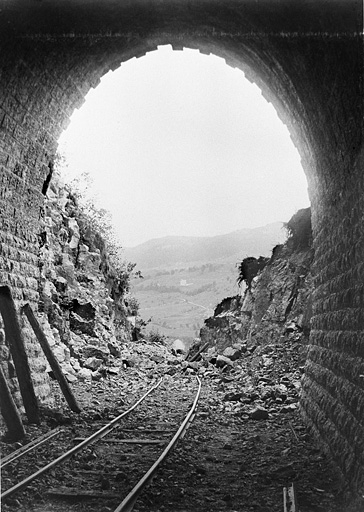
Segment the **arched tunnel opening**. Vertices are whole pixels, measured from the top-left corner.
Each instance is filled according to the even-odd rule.
[[[227,66],[224,60],[188,49],[176,53],[171,47],[163,46],[141,58],[131,60],[104,76],[95,90],[90,91],[85,103],[74,115],[59,142],[65,176],[79,188],[84,188],[81,198],[89,197],[113,215],[109,227],[114,229],[123,249],[123,258],[136,263],[144,278],[133,281],[131,294],[139,303],[139,316],[148,321],[146,329],[175,339],[183,337],[188,345],[197,337],[205,319],[212,314],[217,302],[223,298],[238,294],[236,263],[246,256],[269,256],[273,247],[286,239],[281,219],[289,219],[298,208],[308,205],[307,186],[299,156],[286,127],[278,118],[273,106],[262,97],[260,89],[245,79],[242,71]],[[263,245],[238,241],[238,230],[259,227],[263,230]],[[223,237],[214,241],[179,237],[210,237],[230,233],[232,240]],[[212,245],[205,252],[201,244]],[[150,246],[135,247],[149,241]],[[95,207],[87,202],[86,210]]]
[[[333,459],[341,475],[358,500],[363,493],[363,419],[364,415],[363,348],[363,189],[363,59],[362,6],[357,2],[338,2],[329,8],[325,2],[220,2],[213,0],[191,4],[186,2],[138,3],[134,6],[92,2],[59,2],[56,7],[47,2],[32,4],[20,1],[3,7],[1,14],[1,78],[3,93],[1,104],[1,281],[4,303],[8,304],[10,288],[14,308],[1,307],[5,328],[1,331],[4,386],[15,399],[15,408],[25,405],[19,369],[14,355],[7,314],[17,315],[27,302],[39,316],[54,315],[64,333],[61,314],[47,300],[72,282],[73,276],[68,262],[74,253],[78,235],[76,225],[58,242],[70,245],[68,257],[63,260],[65,275],[44,293],[45,276],[52,273],[53,258],[47,253],[46,240],[42,235],[47,212],[44,208],[44,193],[49,193],[57,141],[74,109],[82,104],[85,95],[109,69],[114,69],[129,58],[142,55],[162,44],[170,44],[177,49],[187,47],[218,55],[235,67],[242,67],[274,105],[287,126],[301,155],[311,197],[314,258],[313,269],[314,288],[309,342],[300,398],[300,412],[309,431],[318,442],[322,451]],[[45,404],[51,395],[45,360],[33,332],[24,316],[14,323],[24,341],[36,401]],[[84,286],[91,286],[87,273],[87,260],[96,265],[109,265],[101,239],[87,232],[94,249],[89,259],[87,244],[77,256],[84,265]],[[62,305],[76,329],[88,329],[91,337],[96,338],[93,308],[73,308],[71,303]],[[123,278],[110,290],[112,301],[118,300],[125,290]],[[123,322],[123,311],[110,312],[110,322]],[[199,504],[201,510],[219,510],[221,495],[209,508]],[[226,506],[232,506],[236,489],[225,497]],[[64,201],[72,218],[72,201],[65,196]],[[246,439],[252,450],[262,439]],[[262,505],[256,501],[249,504],[251,511]],[[204,475],[204,468],[200,468],[190,475]],[[110,353],[118,348],[112,339]],[[105,311],[113,309],[105,299]],[[231,445],[227,439],[225,451],[230,451]],[[95,399],[89,386],[89,400]],[[245,496],[256,496],[251,489]]]

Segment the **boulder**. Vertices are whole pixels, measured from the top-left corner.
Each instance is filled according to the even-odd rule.
[[[61,294],[65,294],[68,284],[67,280],[63,277],[61,276],[57,276],[57,277],[54,284],[57,292]]]
[[[84,363],[84,367],[94,371],[98,369],[103,363],[103,360],[96,357],[88,357]]]
[[[82,303],[80,302],[76,299],[75,298],[72,302],[71,311],[77,314],[78,316],[87,321],[94,320],[96,315],[96,309],[94,305],[90,302],[86,302]]]
[[[207,349],[207,353],[206,357],[209,359],[210,358],[216,358],[218,354],[217,355],[217,351],[216,347],[211,347]]]
[[[79,371],[81,368],[79,361],[75,358],[71,357],[70,359],[70,363],[73,368],[75,371]]]
[[[173,343],[171,347],[171,350],[174,355],[177,355],[186,354],[187,351],[185,343],[181,340],[180,339],[176,339]]]
[[[224,356],[228,358],[232,361],[234,361],[241,357],[241,350],[232,347],[228,347],[224,350],[223,355]]]
[[[294,412],[297,408],[298,406],[294,403],[290,403],[292,404],[285,405],[280,408],[280,412],[285,413]]]
[[[71,239],[69,242],[69,247],[72,249],[77,249],[78,246],[80,241],[80,233],[78,224],[76,219],[74,218],[68,218],[68,227],[71,234]]]
[[[123,357],[122,362],[124,368],[134,367],[136,364],[136,360],[131,357],[125,358],[127,357]]]
[[[168,368],[165,372],[166,375],[168,375],[172,376],[176,374],[177,372],[177,371],[176,367],[172,367]]]
[[[68,351],[67,356],[69,355],[69,351],[66,346],[62,343],[61,344],[54,346],[52,350],[54,355],[59,363],[64,363],[62,362],[66,361],[66,348]]]
[[[199,367],[199,363],[195,362],[188,362],[187,367],[188,368],[189,368],[195,371],[198,371]]]
[[[164,357],[160,355],[156,354],[151,356],[150,355],[150,359],[156,363],[163,363],[164,361]]]
[[[74,383],[78,381],[77,377],[75,375],[68,373],[66,373],[65,376],[66,380],[70,383]]]
[[[292,321],[291,322],[287,322],[285,325],[285,329],[284,332],[286,333],[290,333],[294,332],[298,330],[296,323],[297,322]]]
[[[250,419],[257,420],[259,420],[268,419],[269,415],[268,411],[265,409],[261,407],[256,407],[256,408],[251,411],[250,411],[249,415]]]
[[[277,398],[281,398],[284,401],[287,397],[288,390],[286,385],[282,384],[278,384],[274,386],[274,393]]]
[[[233,348],[237,350],[240,350],[241,354],[247,352],[247,346],[246,342],[240,342],[240,341],[238,342],[233,344],[232,347]]]
[[[175,359],[168,359],[167,361],[167,365],[172,366],[176,366],[180,364],[180,361]]]
[[[95,336],[95,319],[86,320],[74,312],[71,312],[70,317],[70,329],[78,334],[86,334],[93,337]]]
[[[226,401],[239,401],[243,396],[244,398],[244,393],[240,392],[230,392],[225,395],[223,400]]]
[[[73,367],[70,362],[65,362],[61,364],[61,368],[64,374],[68,373],[71,374],[75,374],[76,372],[74,368]]]
[[[100,381],[101,380],[103,376],[98,370],[92,372],[92,380],[96,381]]]
[[[82,346],[81,352],[82,350],[82,355],[86,358],[95,357],[100,359],[104,362],[107,361],[108,357],[109,357],[110,353],[108,349],[102,347],[98,347],[94,345],[87,345],[83,347]]]
[[[223,355],[218,355],[216,359],[216,364],[215,362],[216,367],[221,368],[227,365],[232,366],[233,366],[233,363],[230,358],[226,357]]]
[[[92,377],[92,371],[89,369],[85,368],[81,368],[78,373],[77,376],[82,380],[86,380],[91,381]]]
[[[115,357],[121,357],[121,352],[120,348],[117,343],[115,339],[115,341],[112,340],[107,343],[107,345],[111,355]]]

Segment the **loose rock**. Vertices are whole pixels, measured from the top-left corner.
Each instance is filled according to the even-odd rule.
[[[257,407],[249,413],[249,417],[254,420],[261,420],[268,419],[269,415],[268,411],[266,409],[259,407]]]

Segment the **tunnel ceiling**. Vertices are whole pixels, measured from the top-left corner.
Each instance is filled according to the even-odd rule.
[[[108,0],[14,0],[10,1],[4,0],[1,3],[0,21],[3,36],[16,33],[29,34],[101,33],[124,31],[127,24],[138,24],[141,29],[152,29],[160,24],[161,16],[166,20],[168,13],[171,21],[175,20],[179,25],[185,20],[189,22],[199,19],[207,23],[209,17],[218,14],[218,18],[238,16],[239,25],[242,30],[251,31],[267,30],[271,32],[317,32],[340,33],[360,31],[362,22],[362,0],[191,0],[128,0],[124,1]]]
[[[60,98],[64,112],[49,113],[54,99],[54,90],[50,101],[45,95],[35,109],[38,114],[59,119],[52,129],[53,137],[58,138],[74,109],[79,107],[89,89],[97,85],[101,76],[130,58],[140,56],[162,44],[172,44],[174,49],[195,48],[205,53],[213,53],[225,59],[227,63],[244,70],[248,78],[261,88],[266,99],[274,104],[282,120],[286,123],[303,159],[304,168],[313,170],[316,164],[312,155],[317,159],[323,144],[335,139],[335,152],[327,151],[324,159],[337,152],[348,153],[348,145],[359,151],[361,134],[353,128],[362,114],[362,107],[359,103],[361,56],[362,0],[147,0],[13,0],[0,2],[0,43],[11,67],[20,68],[26,61],[33,68],[32,73],[41,75],[41,83],[52,80],[60,83],[65,95]],[[340,90],[344,103],[349,96],[357,102],[356,116],[339,106],[333,85]],[[333,133],[333,125],[338,123],[342,126],[345,137]],[[82,94],[74,94],[75,88]]]

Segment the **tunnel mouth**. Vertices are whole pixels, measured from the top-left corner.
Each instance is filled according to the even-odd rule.
[[[191,284],[190,282],[189,275],[185,273],[183,275],[179,273],[184,269],[180,268],[174,269],[168,265],[168,272],[164,273],[176,273],[173,279],[177,279],[172,283],[172,281],[168,284],[166,286],[174,290],[177,286],[181,290],[186,289],[184,290],[191,294],[194,293],[196,286],[188,288]],[[189,341],[192,341],[193,337],[198,335],[199,328],[203,326],[203,320],[198,323],[195,321],[189,322],[188,333],[189,334],[181,332],[183,328],[182,323],[178,331],[174,333],[172,331],[168,334],[175,338],[188,336],[192,339]],[[111,96],[113,89],[107,89],[107,84],[111,83],[112,80],[117,81],[116,75],[110,74],[109,78],[110,82],[106,82],[106,76],[105,79],[104,85],[102,83],[98,86],[101,91],[102,86],[106,87],[105,91],[110,91],[107,93]],[[227,295],[232,295],[237,291],[232,288],[228,291],[224,290],[219,293],[216,297],[216,302],[217,302]],[[110,176],[104,179],[108,184],[113,182],[113,187],[117,187],[119,182],[116,181],[112,176],[107,174],[107,171],[104,171],[103,176]],[[162,333],[163,334],[168,335],[165,326],[160,327],[152,323],[150,327],[151,329]],[[273,246],[278,242],[283,241],[284,237],[282,233],[282,236],[278,238],[272,242],[272,247],[265,248],[266,252],[266,256],[270,257],[270,252]],[[164,189],[157,189],[160,191],[151,195],[156,195],[161,198],[160,201],[162,202],[168,200],[164,200],[164,195],[168,194],[162,190]],[[144,266],[143,268],[143,263],[141,263],[136,260],[134,260],[132,255],[127,257],[129,257],[131,261],[136,261],[138,267],[142,272],[145,276]],[[80,128],[75,128],[73,133],[83,133],[83,137],[88,140],[88,132],[84,133],[81,126]],[[169,245],[165,248],[160,251],[160,254],[164,253],[170,249],[170,245],[172,247],[174,243],[173,238],[172,238]],[[142,136],[136,133],[135,138],[140,145],[144,139],[144,135]],[[149,215],[152,215],[152,212],[146,205],[142,200],[136,200],[136,202],[140,204],[144,204],[144,210],[146,207],[148,211],[150,211]],[[148,286],[152,286],[154,282],[149,282],[144,285],[145,279],[142,281],[144,282],[140,281],[140,287]],[[120,182],[120,187],[124,185],[124,188],[128,189],[130,195],[132,195],[131,191],[127,185],[128,182],[123,182],[125,183]],[[194,299],[192,295],[190,296],[186,296],[187,302],[192,304]],[[169,324],[170,317],[166,318],[163,318],[162,324]],[[211,303],[208,308],[205,306],[206,312],[209,308],[211,311],[212,314],[212,310],[215,304],[211,305]],[[98,111],[98,106],[97,108],[96,103],[92,103],[94,111]],[[187,266],[185,270],[193,264],[187,262],[185,266]],[[227,232],[231,232],[235,230],[236,229],[231,229],[233,228],[224,230]],[[122,66],[118,69],[119,77],[122,71]],[[155,96],[151,94],[151,103],[153,103]],[[187,246],[180,250],[189,252]],[[87,101],[86,99],[86,103],[81,109],[79,113],[81,115],[82,108],[86,108]],[[211,177],[212,180],[217,181],[217,177],[216,179],[212,174]],[[194,328],[194,335],[190,328],[192,325]],[[141,60],[139,65],[143,67],[143,60]],[[158,234],[154,236],[151,236],[151,238],[158,238]],[[235,283],[236,278],[235,274],[232,278]],[[87,153],[87,150],[80,150],[85,154]],[[141,189],[144,186],[142,182],[140,184]],[[261,224],[262,226],[266,223],[262,220]],[[265,98],[259,98],[264,102],[265,102]],[[168,205],[164,209],[168,212]],[[138,112],[136,111],[135,116],[139,116]],[[256,255],[258,258],[261,254],[256,253]],[[161,288],[157,289],[156,287],[156,291],[159,292]],[[92,113],[92,107],[89,107],[89,109]],[[113,115],[115,116],[117,115],[115,110]],[[237,254],[236,260],[237,262],[239,258]],[[184,236],[188,236],[188,233],[185,233]],[[150,314],[149,316],[146,311],[146,314],[149,319]],[[129,68],[125,68],[125,73]],[[133,149],[128,152],[133,153]],[[174,191],[174,194],[178,193],[178,191]],[[171,209],[173,209],[173,205],[170,205]],[[125,112],[124,115],[127,116],[127,112]],[[176,180],[179,179],[176,174]],[[203,262],[201,262],[201,267],[203,266]],[[156,279],[158,282],[158,278],[156,274]],[[163,288],[163,284],[161,280],[161,285]],[[179,279],[176,278],[178,273]],[[186,127],[186,131],[190,130]],[[173,196],[173,192],[169,195]],[[123,234],[121,230],[121,238]],[[148,121],[143,121],[144,124]],[[110,168],[110,165],[105,166]],[[202,286],[206,283],[202,283],[201,286]],[[101,187],[98,192],[100,193]],[[98,91],[94,91],[95,94]],[[91,125],[91,122],[87,123]],[[97,140],[96,138],[95,142],[96,144]],[[191,175],[191,181],[193,178]],[[229,208],[232,208],[231,204]],[[116,217],[115,213],[113,217]],[[224,178],[219,175],[222,179]],[[139,284],[139,280],[138,282],[137,287]],[[211,109],[213,106],[211,104]],[[101,186],[101,181],[99,185]],[[205,317],[208,314],[206,313]],[[168,101],[167,99],[164,101]],[[167,205],[170,203],[166,203]],[[242,213],[242,217],[244,216]],[[158,266],[157,264],[154,265]],[[145,80],[148,81],[148,79]],[[144,102],[143,105],[144,108]],[[127,157],[127,155],[124,156]],[[148,191],[149,194],[149,188]],[[204,234],[201,235],[204,236]],[[157,295],[154,296],[157,297]],[[124,81],[123,84],[124,86]],[[90,100],[91,102],[91,97]],[[116,97],[115,100],[116,102]],[[140,116],[141,118],[141,113]],[[182,170],[181,173],[182,175]],[[164,270],[166,269],[161,269]],[[165,278],[160,278],[163,279]],[[197,329],[196,327],[197,324]]]
[[[156,4],[141,2],[134,6],[106,1],[103,5],[89,2],[62,2],[56,6],[44,1],[33,7],[26,1],[6,4],[1,14],[1,78],[5,93],[0,109],[1,130],[4,142],[0,152],[1,208],[3,213],[1,233],[1,282],[12,287],[16,304],[30,301],[35,307],[39,300],[39,251],[47,246],[40,229],[44,218],[44,193],[51,195],[46,183],[50,171],[49,163],[55,153],[58,139],[73,111],[81,105],[88,90],[98,84],[100,77],[123,61],[154,49],[157,44],[170,43],[176,47],[194,45],[203,51],[218,54],[233,65],[242,66],[280,113],[299,149],[310,187],[315,254],[315,288],[309,350],[301,397],[301,412],[312,433],[335,461],[352,488],[362,489],[364,465],[358,440],[363,439],[362,412],[363,408],[362,359],[363,240],[361,227],[363,187],[362,172],[363,146],[363,51],[362,6],[359,2],[337,2],[328,9],[328,2],[229,2],[223,5],[218,1],[174,4],[168,1]],[[34,362],[40,399],[47,400],[47,391],[38,362]],[[27,330],[26,341],[36,361],[38,353]],[[49,24],[55,13],[59,14],[57,24]],[[104,16],[91,16],[104,8]]]

